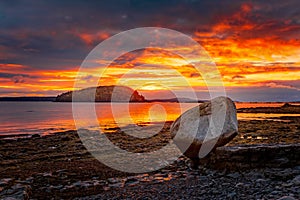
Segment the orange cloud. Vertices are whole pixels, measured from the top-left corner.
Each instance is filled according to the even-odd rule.
[[[78,35],[87,45],[91,45],[97,42],[107,39],[110,35],[108,33],[104,32],[99,32],[95,33],[82,33]]]
[[[18,64],[8,63],[6,64],[0,64],[0,90],[9,90],[9,96],[29,96],[33,94],[38,96],[43,95],[48,93],[53,95],[53,90],[55,93],[59,93],[59,91],[73,90],[74,79],[76,76],[77,70],[66,71],[62,69],[61,71],[46,71],[38,69],[34,69],[28,66]],[[0,92],[0,96],[7,96],[8,94],[5,93],[1,94]]]
[[[256,87],[283,88],[299,91],[298,85],[289,85],[289,81],[300,82],[300,42],[298,38],[300,31],[300,25],[292,24],[292,20],[268,19],[256,13],[256,11],[263,8],[247,3],[242,5],[237,12],[221,16],[214,16],[219,19],[209,27],[205,27],[205,31],[197,31],[191,36],[204,47],[216,64],[224,83],[227,88]],[[165,50],[151,49],[145,49],[124,54],[104,70],[106,62],[99,60],[94,62],[96,67],[81,76],[81,81],[87,85],[98,81],[100,75],[103,71],[103,75],[99,81],[100,85],[125,84],[143,90],[147,93],[151,90],[182,90],[189,86],[201,91],[206,89],[205,83],[199,73],[190,63],[202,60],[201,56],[196,57],[186,60]],[[61,70],[49,71],[33,69],[27,66],[12,64],[0,64],[0,73],[4,74],[0,78],[1,88],[21,90],[26,90],[29,94],[51,91],[63,91],[72,90],[74,80],[77,74],[76,67],[70,70]],[[109,37],[110,33],[103,31],[74,34],[87,45],[93,45]],[[187,46],[183,45],[177,49],[186,53],[194,53],[194,46]],[[26,33],[19,33],[17,37],[26,37]]]

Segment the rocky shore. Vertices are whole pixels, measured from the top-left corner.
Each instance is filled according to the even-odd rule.
[[[245,113],[276,113],[287,114],[291,113],[296,114],[300,114],[300,105],[296,105],[288,103],[285,103],[283,106],[279,107],[265,107],[247,108],[241,108],[237,110],[238,112]]]
[[[210,156],[203,160],[198,170],[190,170],[189,165],[189,160],[183,156],[167,167],[157,171],[145,174],[130,174],[114,170],[97,161],[83,146],[80,139],[74,130],[43,137],[36,135],[31,138],[21,138],[14,140],[0,140],[0,199],[10,198],[21,199],[67,199],[161,199],[277,199],[287,197],[284,199],[300,199],[300,128],[297,117],[292,117],[287,121],[239,121],[239,135],[226,146],[218,148]],[[168,122],[160,133],[148,139],[135,139],[128,136],[118,129],[112,134],[107,134],[111,141],[124,149],[134,152],[143,152],[161,148],[171,139],[169,128],[172,123]]]

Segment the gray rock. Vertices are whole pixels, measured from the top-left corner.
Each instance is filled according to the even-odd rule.
[[[111,188],[117,188],[124,187],[124,183],[118,182],[120,183],[109,184],[108,186]]]
[[[237,172],[233,173],[231,173],[226,175],[227,177],[234,178],[235,179],[240,177],[240,174]]]
[[[12,187],[0,193],[1,200],[2,199],[29,199],[29,197],[31,194],[31,187],[27,185],[23,185],[18,183],[18,184],[13,185]]]
[[[292,181],[292,183],[296,185],[300,185],[300,175],[296,176]]]
[[[279,191],[275,190],[271,192],[272,195],[276,195],[280,193]]]
[[[187,111],[174,121],[172,125],[170,130],[176,144],[180,150],[196,164],[198,159],[204,157],[212,150],[217,147],[222,146],[226,144],[230,141],[237,135],[238,131],[238,125],[236,113],[236,109],[235,105],[232,100],[226,97],[217,97],[208,102],[206,102]]]
[[[237,195],[236,192],[232,192],[228,194],[227,195],[228,198],[232,198],[236,196]]]
[[[120,182],[121,181],[116,178],[108,178],[107,181],[112,184]]]
[[[256,179],[255,182],[258,183],[263,183],[267,182],[267,180],[259,178],[260,179]]]
[[[297,200],[293,197],[289,196],[284,196],[278,199],[279,200]]]
[[[5,179],[1,179],[0,182],[0,186],[5,186],[6,185],[14,179],[8,178],[3,178]]]

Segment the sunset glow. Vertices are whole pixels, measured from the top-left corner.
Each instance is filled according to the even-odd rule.
[[[154,24],[145,19],[139,19],[139,12],[131,13],[131,19],[138,20],[141,26],[159,26],[178,30],[188,35],[198,42],[207,52],[215,63],[222,77],[224,85],[229,96],[236,100],[249,101],[300,101],[300,24],[299,15],[289,15],[287,11],[280,16],[274,16],[282,6],[298,9],[292,4],[267,6],[263,3],[255,2],[253,3],[237,3],[226,8],[216,10],[198,17],[194,16],[197,12],[192,11],[184,18],[182,13],[176,18],[164,19]],[[47,32],[38,30],[33,25],[28,28],[19,27],[9,28],[10,18],[0,18],[9,27],[0,30],[1,41],[0,46],[0,96],[55,96],[62,92],[72,90],[77,71],[81,63],[90,50],[102,41],[117,33],[132,28],[131,25],[119,27],[113,23],[119,24],[120,20],[127,20],[127,15],[121,15],[120,19],[112,17],[109,23],[102,19],[106,27],[96,24],[91,28],[76,21],[76,15],[71,13],[79,8],[70,6],[70,17],[63,16],[63,24],[68,24],[66,31],[57,26],[55,30]],[[146,49],[128,53],[122,56],[109,66],[107,70],[101,71],[104,66],[101,60],[97,61],[99,68],[86,74],[82,81],[98,80],[101,72],[104,74],[99,81],[99,85],[109,85],[118,84],[127,85],[138,90],[148,98],[168,98],[169,91],[175,90],[184,92],[190,85],[197,93],[199,99],[207,97],[206,85],[201,76],[190,63],[201,59],[201,57],[196,57],[191,60],[185,60],[177,55],[173,55],[166,50]],[[193,46],[183,46],[179,48],[183,51],[193,52]],[[9,16],[16,12],[8,9],[3,15]],[[90,16],[101,18],[103,15],[92,12]],[[193,9],[193,5],[185,4],[181,6]],[[29,24],[31,19],[29,15],[26,19]],[[178,24],[181,20],[185,21],[182,25]],[[167,12],[171,9],[163,7]],[[95,20],[93,17],[88,20]]]

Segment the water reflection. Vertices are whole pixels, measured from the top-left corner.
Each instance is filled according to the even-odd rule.
[[[72,111],[72,103],[40,102],[0,102],[0,135],[25,134],[41,134],[45,135],[60,131],[75,129]],[[174,121],[180,114],[193,107],[199,105],[196,103],[184,103],[180,104],[176,103],[133,103],[129,104],[117,103],[113,104],[115,112],[113,114],[111,103],[99,103],[95,104],[95,108],[99,123],[98,127],[89,127],[92,129],[97,129],[100,127],[102,131],[107,132],[115,131],[116,128],[120,127],[133,128],[137,126],[142,127],[147,127],[151,126],[156,131],[162,127],[163,122],[168,121]],[[300,117],[300,114],[274,114],[252,113],[238,113],[238,120],[264,120],[269,119],[276,120],[280,120],[279,117],[288,116],[293,116]],[[237,108],[262,107],[271,107],[282,106],[284,103],[236,103]]]

